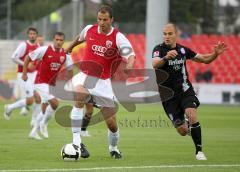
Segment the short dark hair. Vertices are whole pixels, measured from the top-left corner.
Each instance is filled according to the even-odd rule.
[[[114,17],[113,16],[113,8],[112,10],[111,6],[107,5],[102,5],[97,12],[98,14],[99,12],[104,14],[105,13],[109,13],[110,18]]]
[[[38,34],[38,30],[34,27],[29,27],[27,31],[28,34],[30,31],[34,31],[37,35]]]
[[[172,23],[170,22],[166,24],[165,27],[169,26],[168,27],[170,26],[174,28],[176,34],[177,33],[178,33],[179,28],[178,27],[175,23]]]
[[[55,33],[53,36],[54,39],[56,35],[61,36],[63,36],[64,40],[65,38],[65,34],[62,32],[58,32],[60,31],[56,32]]]

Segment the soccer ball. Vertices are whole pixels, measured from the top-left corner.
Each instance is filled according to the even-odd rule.
[[[80,156],[81,156],[81,152],[79,147],[72,146],[74,145],[71,143],[69,144],[67,144],[62,147],[61,151],[61,155],[64,161],[75,161],[79,160]]]

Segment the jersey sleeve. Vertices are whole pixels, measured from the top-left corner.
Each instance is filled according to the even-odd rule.
[[[15,59],[20,59],[20,56],[21,58],[24,54],[26,50],[26,42],[23,42],[19,44],[19,45],[12,55],[12,57],[10,58]]]
[[[38,60],[42,60],[43,57],[47,50],[48,46],[42,46],[44,47],[40,47],[33,51],[28,54],[32,61]]]
[[[66,54],[65,68],[66,66],[68,70],[72,70],[73,68],[73,63],[74,65],[72,58],[70,54]]]
[[[186,54],[186,58],[189,59],[194,59],[192,58],[196,57],[197,53],[193,51],[189,48],[187,48],[185,47]]]
[[[77,41],[84,41],[86,37],[87,31],[94,25],[87,25],[81,32],[79,35],[79,40]]]
[[[158,45],[156,46],[155,46],[152,52],[152,58],[153,58],[157,57],[162,58],[161,55],[161,53]]]
[[[118,32],[116,36],[116,43],[121,56],[126,59],[127,59],[132,55],[136,56],[135,55],[135,53],[130,42],[129,41],[122,33]]]

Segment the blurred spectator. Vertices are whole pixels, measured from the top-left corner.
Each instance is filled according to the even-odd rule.
[[[189,39],[190,37],[190,35],[186,32],[182,30],[179,28],[178,29],[177,33],[178,31],[178,37],[181,39]]]
[[[55,11],[51,13],[50,16],[51,30],[51,36],[55,34],[54,33],[60,30],[60,27],[62,19],[60,12],[61,11]]]
[[[195,74],[195,78],[196,82],[200,82],[203,78],[202,74],[199,68],[197,68]]]
[[[36,40],[39,45],[42,46],[44,45],[44,37],[42,35],[38,35],[37,38],[37,40]]]
[[[206,83],[211,82],[213,75],[213,74],[210,68],[207,68],[205,72],[202,73],[202,77],[204,81],[208,82]]]
[[[196,82],[199,82],[204,81],[208,83],[209,82],[211,82],[213,75],[213,74],[210,68],[207,68],[206,71],[202,72],[201,72],[199,68],[197,70],[196,68],[195,77]]]

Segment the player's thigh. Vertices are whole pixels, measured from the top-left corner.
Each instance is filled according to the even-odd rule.
[[[82,101],[82,103],[85,103],[89,97],[89,93],[90,95],[88,88],[87,90],[86,83],[87,75],[81,72],[79,73],[72,78],[71,82],[72,83],[67,85],[71,85],[69,89],[73,91],[74,91],[74,100],[77,101]]]
[[[25,98],[26,97],[25,86],[24,87],[25,83],[22,79],[21,76],[22,78],[22,73],[17,73],[17,82],[19,89],[20,87],[21,98]]]
[[[171,99],[162,103],[164,110],[166,114],[173,124],[175,128],[177,128],[185,123],[184,112],[182,108],[180,106],[180,100],[177,96],[176,98]]]
[[[196,123],[197,121],[197,108],[200,104],[200,103],[198,99],[195,94],[195,92],[191,89],[187,91],[182,98],[181,105],[182,109],[184,109],[184,112],[189,120],[190,124]]]
[[[40,104],[41,103],[41,97],[39,94],[36,90],[34,90],[34,99],[35,99],[35,103]],[[34,88],[35,89],[35,88]]]
[[[94,89],[89,89],[91,96],[92,94],[93,99],[96,104],[101,106],[102,107],[117,108],[117,104],[115,102],[115,96],[113,92],[111,81],[110,79],[106,79],[106,80],[99,79],[99,80],[96,85]]]
[[[197,97],[196,96],[194,91],[193,88],[191,88],[185,92],[181,98],[181,107],[184,109],[190,108],[194,108],[196,109],[200,104],[200,103]]]
[[[35,89],[39,94],[41,98],[41,102],[44,103],[48,103],[48,101],[54,98],[55,98],[51,93],[50,95],[49,85],[47,84],[35,84]]]

